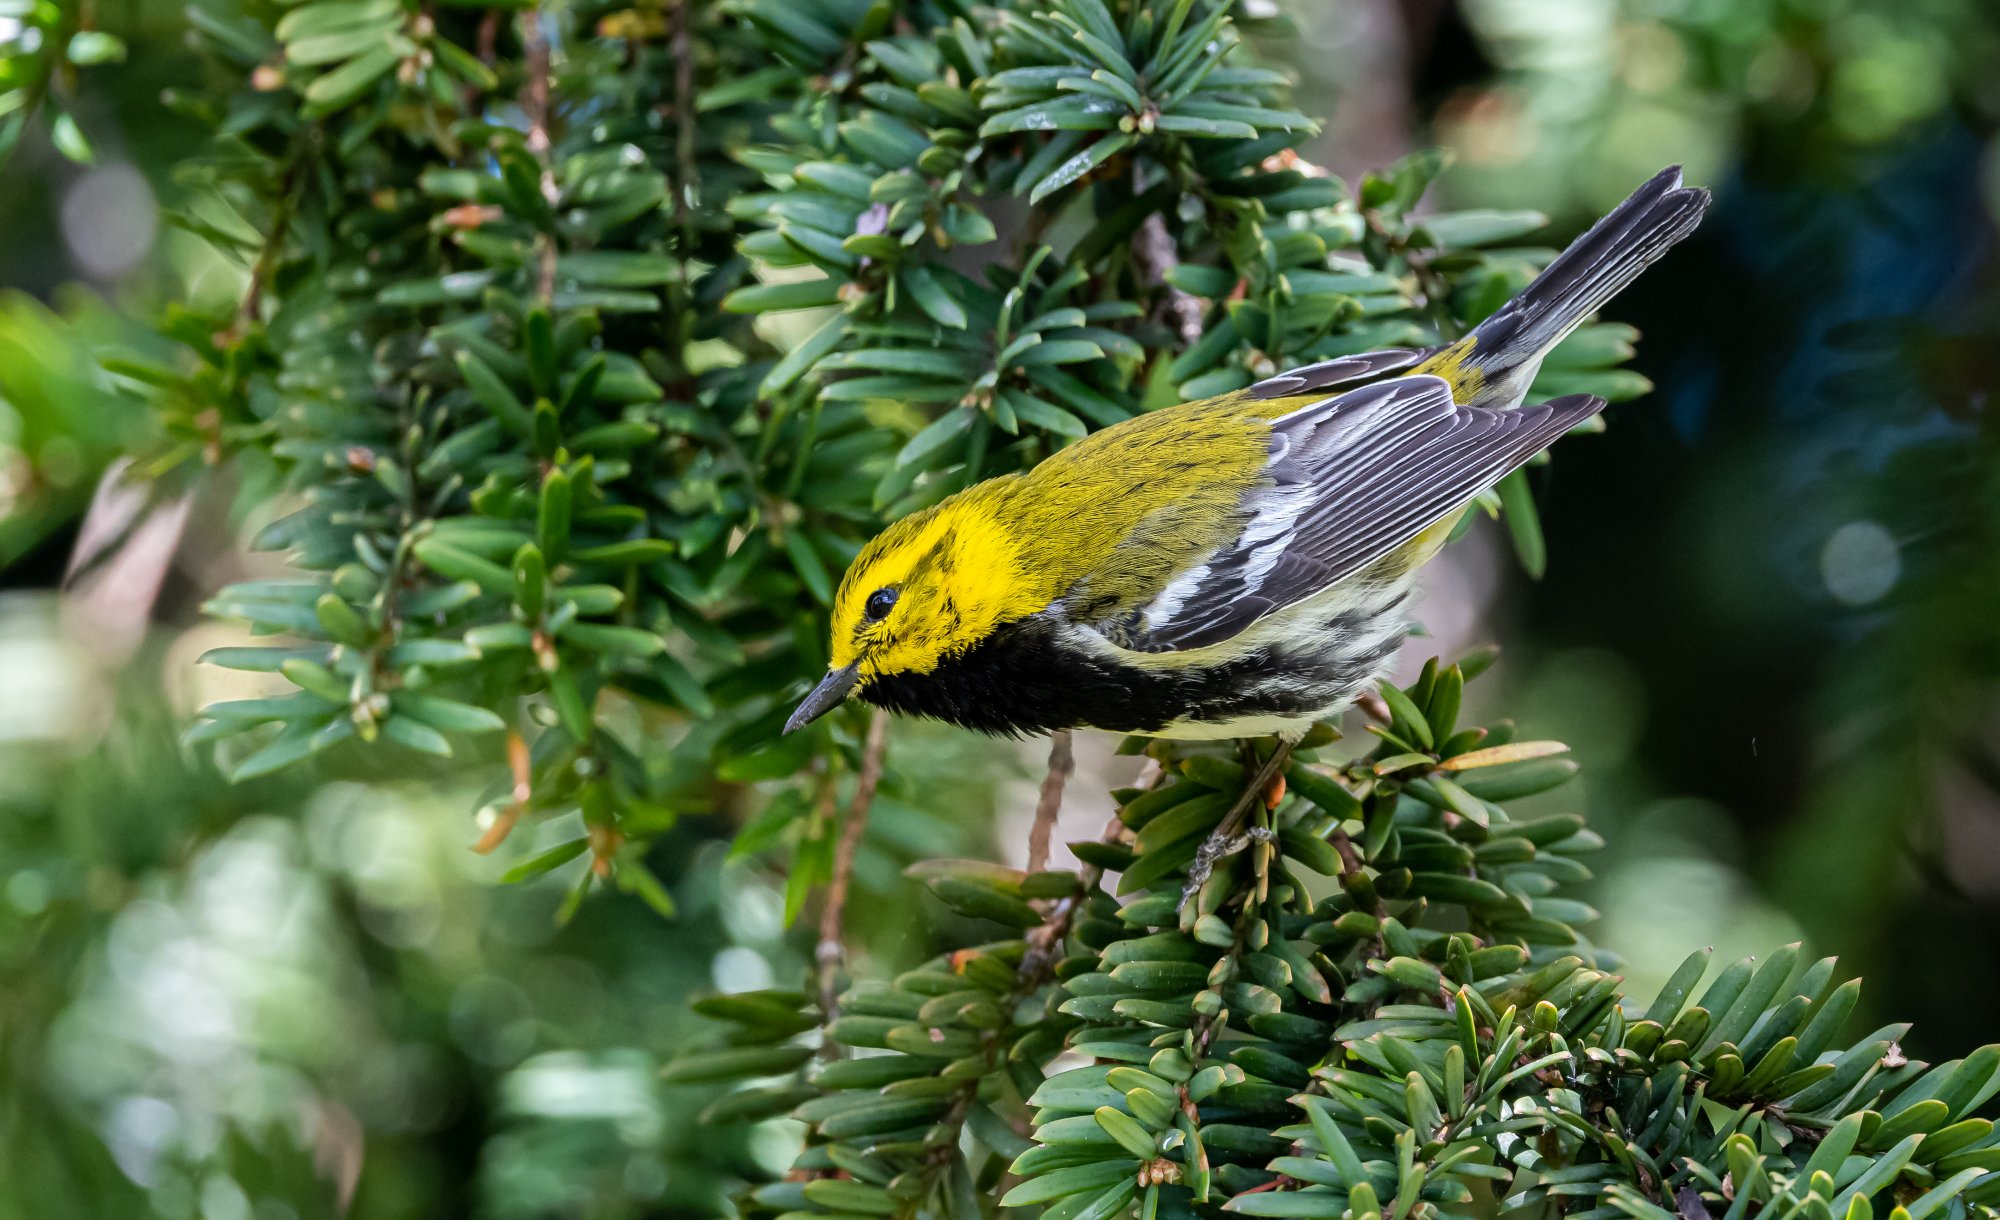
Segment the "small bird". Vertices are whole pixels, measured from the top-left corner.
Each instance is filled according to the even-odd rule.
[[[1084,726],[1151,736],[1204,739],[1274,735],[1287,742],[1343,710],[1384,675],[1409,628],[1405,607],[1418,568],[1443,544],[1468,502],[1607,404],[1587,394],[1522,405],[1541,361],[1557,343],[1696,227],[1710,200],[1671,167],[1652,178],[1560,254],[1534,281],[1461,340],[1424,350],[1381,350],[1313,363],[1231,393],[1138,416],[1068,445],[1027,472],[988,479],[892,524],[861,551],[842,580],[832,615],[831,668],[786,723],[790,733],[854,696],[879,707],[998,734],[1026,735]]]

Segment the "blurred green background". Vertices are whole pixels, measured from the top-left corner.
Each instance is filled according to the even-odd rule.
[[[1564,236],[1670,161],[1718,195],[1706,226],[1614,307],[1644,332],[1636,365],[1660,386],[1536,475],[1551,554],[1547,578],[1527,583],[1497,538],[1476,531],[1435,566],[1413,659],[1490,640],[1507,649],[1477,708],[1576,746],[1586,784],[1562,790],[1611,842],[1594,889],[1598,940],[1624,954],[1634,994],[1648,994],[1694,944],[1734,957],[1802,936],[1868,979],[1864,1017],[1914,1019],[1911,1054],[1938,1059],[1991,1037],[2000,983],[2000,481],[1991,393],[1999,386],[2000,12],[1985,0],[1291,0],[1296,36],[1264,50],[1299,74],[1301,109],[1331,118],[1316,155],[1346,177],[1432,142],[1455,154],[1436,205],[1541,208]],[[704,1134],[655,1071],[688,1031],[687,994],[796,982],[810,955],[771,861],[730,847],[741,825],[728,811],[685,821],[653,854],[682,909],[670,924],[629,894],[603,893],[558,930],[562,879],[500,886],[501,864],[473,853],[478,780],[454,771],[333,765],[231,788],[175,739],[191,710],[231,689],[193,657],[236,636],[199,614],[203,593],[262,569],[243,541],[271,513],[257,468],[157,515],[155,534],[57,600],[96,482],[147,424],[95,369],[94,352],[146,342],[141,320],[170,302],[238,293],[238,275],[157,217],[198,134],[157,103],[178,72],[179,7],[147,1],[99,6],[133,41],[129,62],[94,74],[76,107],[96,160],[74,166],[31,134],[0,179],[0,926],[0,1217],[133,1215],[269,1220],[323,1215],[536,1217],[715,1214],[740,1180],[783,1172],[793,1148],[783,1123]],[[885,793],[860,863],[855,921],[875,960],[923,954],[898,867],[921,855],[1019,856],[1040,751],[914,727],[896,783],[954,782],[966,795],[955,823],[934,822]],[[1093,834],[1119,763],[1091,741],[1064,825]],[[0,48],[20,33],[0,4]]]

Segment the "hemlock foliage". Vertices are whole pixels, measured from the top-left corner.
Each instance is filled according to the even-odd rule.
[[[418,8],[391,0],[196,0],[191,11],[213,86],[172,100],[216,130],[210,154],[182,167],[187,200],[175,219],[242,263],[249,281],[234,312],[168,315],[179,361],[109,360],[128,392],[148,400],[164,434],[143,468],[171,480],[245,452],[276,457],[303,503],[257,540],[286,554],[298,575],[219,590],[209,609],[293,643],[211,653],[210,664],[281,673],[296,690],[208,707],[194,740],[217,742],[236,776],[256,776],[353,742],[446,756],[483,734],[518,733],[527,759],[492,790],[506,817],[581,812],[589,831],[544,863],[591,853],[611,878],[668,903],[641,863],[645,841],[704,800],[708,784],[801,778],[766,831],[798,837],[794,909],[831,865],[817,794],[855,763],[857,716],[781,741],[777,731],[803,679],[824,669],[824,611],[840,569],[880,523],[1148,407],[1236,388],[1287,365],[1457,332],[1523,284],[1547,252],[1505,247],[1541,223],[1533,213],[1412,214],[1439,160],[1424,154],[1350,189],[1294,153],[1314,123],[1284,104],[1284,76],[1259,64],[1227,4],[973,6],[777,0],[724,4]],[[1545,392],[1640,393],[1625,327],[1584,330],[1549,362]],[[1531,564],[1540,542],[1521,479],[1497,492]]]
[[[1768,1217],[1992,1217],[2000,1200],[2000,1133],[1976,1112],[2000,1090],[2000,1044],[1936,1066],[1906,1059],[1897,1024],[1854,1038],[1843,1031],[1860,989],[1793,945],[1713,971],[1708,950],[1694,952],[1657,997],[1623,995],[1614,957],[1577,931],[1595,912],[1567,895],[1600,842],[1575,815],[1512,816],[1507,803],[1566,784],[1578,770],[1555,742],[1512,742],[1510,730],[1458,727],[1463,678],[1491,658],[1484,653],[1384,692],[1393,715],[1374,750],[1329,768],[1297,757],[1281,802],[1259,812],[1258,833],[1177,912],[1186,868],[1252,769],[1219,746],[1148,745],[1159,779],[1120,794],[1119,822],[1103,841],[1076,846],[1086,871],[1025,874],[976,863],[936,862],[916,869],[946,907],[1001,929],[1002,939],[965,947],[885,982],[859,983],[841,999],[821,1062],[781,1084],[748,1084],[713,1103],[711,1121],[788,1111],[811,1125],[800,1174],[751,1194],[759,1214],[976,1216],[1007,1208],[1049,1217],[1245,1215],[1359,1220],[1510,1215],[1632,1220]],[[697,1050],[667,1069],[669,1080],[692,1082],[788,1073],[813,1054],[795,1035],[821,1021],[792,994],[720,996],[697,1007],[735,1025],[731,1051]]]
[[[492,774],[497,836],[522,817],[576,818],[577,837],[515,866],[522,878],[589,856],[567,910],[606,880],[672,913],[672,897],[643,864],[648,842],[728,786],[756,786],[747,849],[790,845],[790,914],[832,873],[841,787],[863,766],[859,711],[780,739],[791,698],[824,667],[824,611],[841,568],[879,524],[1135,413],[1339,354],[1454,336],[1523,285],[1548,252],[1512,245],[1541,225],[1532,213],[1417,214],[1440,159],[1421,153],[1350,188],[1296,152],[1313,128],[1254,45],[1283,27],[1210,0],[608,2],[420,5],[399,0],[191,0],[203,84],[168,100],[214,132],[207,155],[184,166],[177,222],[244,268],[233,308],[171,310],[158,324],[175,357],[110,355],[105,368],[157,421],[140,473],[175,486],[228,463],[276,462],[298,507],[259,535],[295,573],[219,590],[209,609],[288,643],[211,652],[209,663],[283,676],[288,693],[211,705],[190,734],[247,779],[338,749],[461,753]],[[1146,746],[1158,767],[1076,874],[935,861],[918,870],[942,904],[997,931],[890,981],[859,981],[824,1013],[801,992],[740,993],[699,1002],[727,1031],[666,1069],[669,1083],[722,1085],[703,1122],[800,1118],[809,1138],[794,1173],[742,1201],[751,1214],[1387,1217],[1563,1214],[1641,1220],[1964,1220],[2000,1205],[2000,1138],[1976,1112],[2000,1087],[2000,1046],[1934,1067],[1905,1060],[1894,1025],[1855,1040],[1842,1029],[1858,990],[1791,948],[1712,972],[1699,952],[1658,998],[1622,996],[1614,956],[1581,937],[1591,910],[1567,896],[1596,841],[1574,816],[1512,817],[1506,806],[1571,778],[1558,748],[1456,723],[1473,657],[1391,690],[1373,751],[1301,753],[1257,833],[1179,910],[1183,872],[1257,760],[1224,747]],[[1,65],[0,145],[44,121],[67,156],[91,155],[69,96],[124,47],[59,4],[35,4]],[[1534,393],[1640,394],[1627,327],[1583,328],[1550,358]],[[1487,496],[1531,571],[1543,555],[1523,476]],[[951,797],[903,788],[907,803],[948,813]]]

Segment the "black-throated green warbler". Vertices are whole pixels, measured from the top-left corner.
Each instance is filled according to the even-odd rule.
[[[1469,501],[1606,404],[1582,394],[1524,407],[1523,398],[1548,350],[1699,224],[1709,194],[1682,186],[1678,167],[1662,171],[1571,245],[1531,284],[1462,340],[1427,350],[1381,350],[1305,366],[1236,392],[1135,417],[1061,449],[1027,473],[989,479],[895,523],[863,549],[845,575],[834,605],[830,670],[786,725],[790,732],[854,695],[891,711],[924,715],[992,733],[1027,734],[1085,725],[1129,733],[1209,739],[1269,734],[1291,739],[1343,709],[1383,674],[1408,628],[1404,608],[1416,569],[1438,549]]]

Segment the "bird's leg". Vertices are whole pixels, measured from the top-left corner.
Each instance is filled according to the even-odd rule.
[[[1254,769],[1247,764],[1255,759],[1246,746],[1246,771],[1250,776],[1242,793],[1213,832],[1203,843],[1189,867],[1185,886],[1178,907],[1184,908],[1206,881],[1218,861],[1242,849],[1258,835],[1254,830],[1245,836],[1237,833],[1258,802],[1266,800],[1288,763],[1294,741],[1281,738],[1264,764]]]

